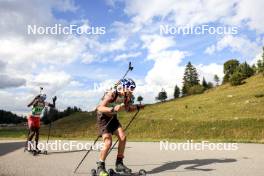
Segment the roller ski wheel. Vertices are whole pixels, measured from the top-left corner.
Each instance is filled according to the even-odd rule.
[[[36,150],[33,150],[32,152],[33,156],[35,156],[39,154]]]
[[[143,169],[139,170],[138,174],[140,175],[138,176],[146,176],[147,172]]]
[[[109,176],[115,176],[116,174],[114,170],[113,169],[109,169],[108,172]]]
[[[45,155],[49,154],[48,153],[46,150],[42,153]]]
[[[91,172],[91,176],[97,176],[96,170],[94,169],[92,169]]]
[[[109,174],[105,171],[100,171],[100,173],[97,173],[96,176],[109,176]]]

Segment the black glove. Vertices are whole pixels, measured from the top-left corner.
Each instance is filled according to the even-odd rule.
[[[56,104],[57,97],[56,96],[52,98],[53,104],[54,108],[55,106],[55,102]]]
[[[53,103],[55,103],[57,99],[56,95],[55,97],[53,97],[52,101],[53,99]]]

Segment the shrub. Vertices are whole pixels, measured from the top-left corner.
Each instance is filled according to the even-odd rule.
[[[243,74],[239,72],[236,72],[231,76],[230,81],[231,85],[234,86],[241,85],[243,82],[243,78],[244,80]]]
[[[256,98],[260,98],[264,97],[264,94],[256,94],[255,96]]]
[[[195,85],[191,87],[188,89],[188,95],[200,94],[204,92],[205,88],[201,85]]]

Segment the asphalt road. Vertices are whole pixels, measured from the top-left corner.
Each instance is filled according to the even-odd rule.
[[[177,176],[247,176],[251,175],[258,176],[263,176],[264,174],[263,164],[264,160],[264,145],[260,144],[238,144],[238,149],[234,151],[224,151],[208,150],[200,151],[194,150],[184,151],[170,150],[168,151],[160,150],[160,143],[148,142],[129,142],[127,145],[125,163],[134,171],[141,169],[145,169],[148,173],[148,175]],[[76,174],[73,173],[74,169],[85,153],[87,151],[77,151],[73,149],[69,151],[64,151],[60,149],[53,151],[49,150],[48,155],[43,155],[33,156],[29,153],[23,151],[24,141],[0,141],[0,175],[31,176],[47,176],[45,175],[53,176],[90,175],[90,170],[96,167],[96,163],[98,155],[98,151],[92,151],[87,157]],[[107,168],[113,168],[116,154],[116,148],[109,156],[107,160]],[[68,141],[62,141],[62,144],[70,142]],[[85,140],[79,143],[86,144]]]

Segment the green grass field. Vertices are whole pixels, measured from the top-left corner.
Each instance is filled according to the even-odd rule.
[[[150,105],[140,112],[137,118],[133,123],[131,127],[127,132],[130,140],[145,141],[172,140],[193,140],[197,141],[206,140],[214,141],[257,142],[264,143],[264,77],[261,75],[257,75],[246,80],[246,83],[240,86],[234,87],[227,85],[220,86],[207,91],[203,94],[191,96],[156,104]],[[96,137],[97,133],[95,114],[91,112],[87,113],[78,113],[57,121],[53,124],[52,133],[53,137],[70,139],[74,138],[83,139],[90,139]],[[21,130],[5,130],[7,131],[0,130],[0,138],[11,137],[21,137]],[[133,113],[120,112],[119,118],[124,127],[133,115]],[[47,127],[43,127],[41,131],[43,135],[47,134]]]

